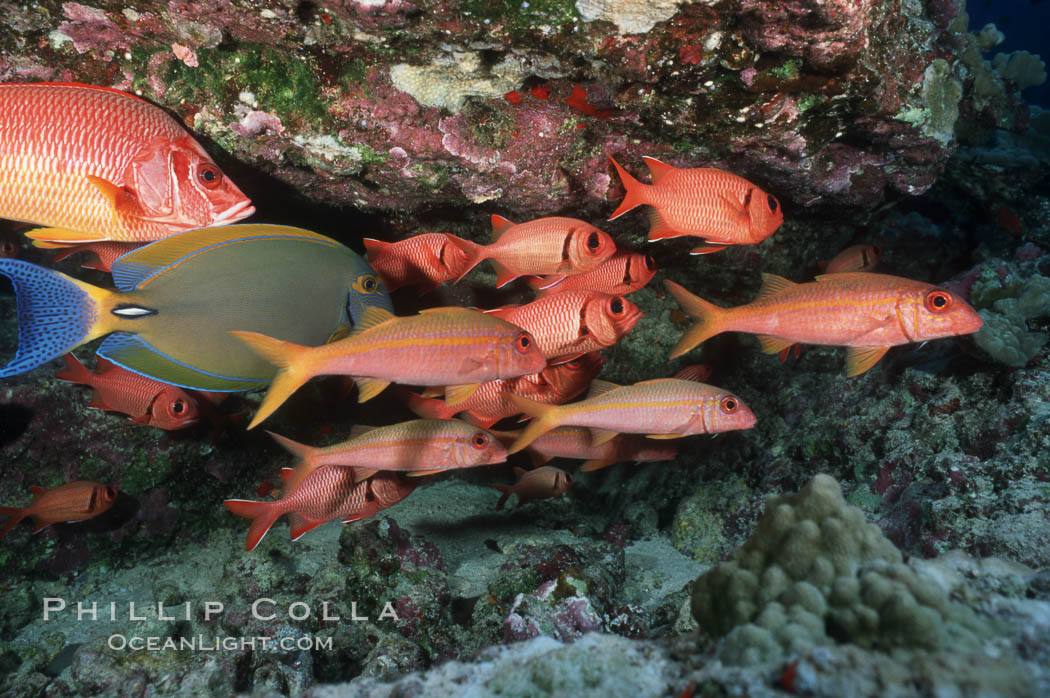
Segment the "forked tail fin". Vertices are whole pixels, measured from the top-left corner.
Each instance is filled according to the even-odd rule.
[[[724,319],[728,311],[704,300],[692,294],[676,283],[670,280],[665,280],[664,284],[666,289],[676,300],[684,312],[697,321],[681,338],[671,352],[670,358],[676,358],[686,353],[711,337],[725,331]]]
[[[255,352],[279,368],[255,416],[247,428],[251,429],[266,419],[303,384],[312,377],[305,360],[312,348],[273,338],[255,332],[239,331],[230,331],[230,334],[244,342]]]
[[[642,194],[648,186],[640,182],[628,172],[610,155],[608,157],[613,164],[624,186],[626,192],[623,200],[610,217],[609,220],[615,219],[627,212],[638,206],[646,203]]]
[[[462,251],[468,258],[463,270],[452,283],[457,283],[473,269],[485,256],[484,246],[478,244],[452,235],[446,235],[448,241]]]
[[[307,445],[268,431],[267,433],[282,447],[298,459],[298,463],[292,472],[286,475],[282,474],[283,486],[285,495],[291,494],[299,484],[319,466],[316,455],[320,449]]]
[[[276,511],[275,502],[264,502],[236,499],[224,500],[224,504],[233,514],[253,520],[248,532],[245,545],[246,550],[251,551],[259,544],[280,514]]]
[[[508,454],[513,454],[523,449],[545,433],[559,426],[561,413],[559,407],[555,405],[545,405],[508,392],[506,396],[522,412],[533,418],[532,420],[520,434],[508,450]]]

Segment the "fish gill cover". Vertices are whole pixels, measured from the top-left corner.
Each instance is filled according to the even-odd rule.
[[[603,356],[599,380],[629,386],[696,364],[758,418],[752,429],[667,441],[618,441],[587,472],[566,458],[551,463],[573,477],[565,494],[559,480],[525,505],[498,511],[495,484],[513,487],[536,453],[388,489],[382,472],[353,485],[371,519],[320,526],[293,543],[280,520],[252,553],[243,550],[249,523],[221,506],[226,498],[280,502],[284,472],[298,461],[260,430],[245,430],[260,397],[193,395],[203,418],[179,431],[126,423],[133,413],[89,408],[89,388],[54,379],[60,360],[0,384],[0,504],[21,511],[34,505],[30,488],[85,483],[42,530],[21,522],[0,541],[0,693],[7,695],[404,695],[698,695],[707,692],[909,695],[951,691],[1003,695],[1047,694],[1050,638],[1050,449],[1050,114],[1037,105],[1045,82],[1045,37],[1024,32],[1046,24],[1047,3],[723,0],[719,2],[384,0],[288,4],[227,2],[46,2],[7,6],[0,51],[0,82],[76,82],[133,92],[176,118],[256,207],[255,221],[309,228],[364,253],[363,237],[393,243],[431,232],[489,245],[494,215],[520,223],[551,216],[579,219],[609,234],[618,248],[649,254],[656,276],[626,297],[643,315]],[[794,344],[770,356],[747,334],[727,331],[674,361],[668,355],[696,321],[663,289],[665,279],[724,309],[754,302],[766,273],[808,283],[840,252],[856,245],[880,249],[874,272],[929,283],[974,307],[984,324],[973,337],[894,347],[861,376],[844,376],[845,348]],[[693,257],[697,234],[650,242],[652,203],[608,221],[627,192],[610,156],[642,184],[653,184],[645,156],[680,169],[719,167],[776,199],[784,222],[763,240]],[[360,406],[347,379],[310,381],[272,416],[265,427],[298,444],[333,446],[362,436],[361,426],[406,423],[413,415],[391,389]],[[418,254],[427,268],[392,296],[399,316],[442,305],[492,308],[534,302],[525,280],[496,291],[497,270],[485,259],[462,282],[461,248],[447,237]],[[57,261],[13,224],[0,231],[0,255],[45,265],[97,286],[110,286],[110,275],[81,267],[86,250]],[[0,292],[0,357],[17,352],[16,296]],[[195,649],[136,651],[119,640],[196,641]],[[510,419],[490,433],[510,445],[523,426]],[[543,384],[527,383],[526,399],[543,402]],[[620,452],[647,462],[607,465]],[[97,611],[77,619],[78,600]]]

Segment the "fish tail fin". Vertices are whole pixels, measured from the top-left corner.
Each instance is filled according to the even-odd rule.
[[[448,406],[445,402],[439,399],[425,397],[409,391],[399,391],[406,407],[419,417],[430,419],[450,419],[456,414],[457,410]]]
[[[248,500],[231,499],[223,501],[226,508],[236,515],[253,519],[249,528],[245,545],[246,550],[251,551],[258,545],[280,515],[275,506],[275,502],[263,502]]]
[[[506,397],[522,412],[532,417],[532,421],[520,434],[508,450],[509,455],[522,450],[545,433],[555,428],[560,424],[561,412],[558,406],[542,404],[514,394],[509,392]]]
[[[507,485],[489,485],[494,489],[498,490],[502,493],[497,503],[496,509],[501,511],[504,507],[511,493],[512,487]]]
[[[463,278],[479,263],[486,258],[485,246],[480,245],[472,241],[463,239],[452,235],[446,235],[447,240],[466,255],[467,261],[463,270],[452,283],[457,283]]]
[[[93,381],[93,375],[71,352],[64,355],[63,359],[65,363],[66,368],[55,373],[55,378],[74,383],[85,385],[91,385]]]
[[[640,182],[628,172],[610,155],[608,157],[613,164],[625,188],[626,192],[624,199],[610,217],[609,220],[615,219],[627,212],[638,206],[646,203],[643,194],[648,186]]]
[[[312,348],[277,339],[253,332],[241,331],[230,331],[230,334],[244,342],[254,351],[269,362],[277,366],[278,370],[255,416],[247,428],[251,429],[266,419],[303,384],[313,376],[309,363],[309,359]]]
[[[678,284],[670,280],[665,280],[664,284],[667,291],[675,298],[682,310],[695,319],[696,323],[689,329],[672,350],[670,357],[675,358],[686,353],[711,337],[725,331],[725,324],[724,319],[728,311],[704,300],[692,294]]]
[[[0,370],[0,377],[7,377],[28,371],[64,354],[80,345],[116,330],[116,319],[108,312],[114,305],[114,292],[87,284],[61,273],[17,259],[0,259],[0,273],[11,280],[16,294],[18,323],[18,348],[14,359]]]
[[[292,472],[286,475],[282,472],[282,485],[285,493],[290,493],[311,473],[319,467],[317,456],[321,449],[300,443],[267,430],[267,433],[283,448],[299,460]]]
[[[18,507],[0,507],[0,517],[7,517],[9,520],[0,531],[0,538],[2,538],[19,523],[26,517],[26,510]]]

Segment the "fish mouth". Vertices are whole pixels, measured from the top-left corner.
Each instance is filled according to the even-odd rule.
[[[218,225],[232,223],[243,219],[251,215],[256,211],[249,198],[237,203],[216,215],[212,225]]]
[[[642,311],[636,307],[632,313],[626,317],[622,324],[623,329],[621,333],[625,334],[631,330],[637,323],[643,315]]]

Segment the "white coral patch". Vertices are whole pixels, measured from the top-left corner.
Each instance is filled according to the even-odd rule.
[[[424,66],[397,64],[390,69],[390,76],[395,88],[411,95],[421,104],[446,109],[456,114],[462,107],[467,97],[474,96],[490,99],[497,98],[517,88],[527,75],[518,61],[511,56],[498,64],[487,68],[483,67],[480,57],[476,52],[453,52]]]
[[[577,0],[576,7],[584,21],[607,21],[615,24],[620,34],[636,34],[648,32],[659,22],[665,21],[674,15],[680,3],[678,0]]]

